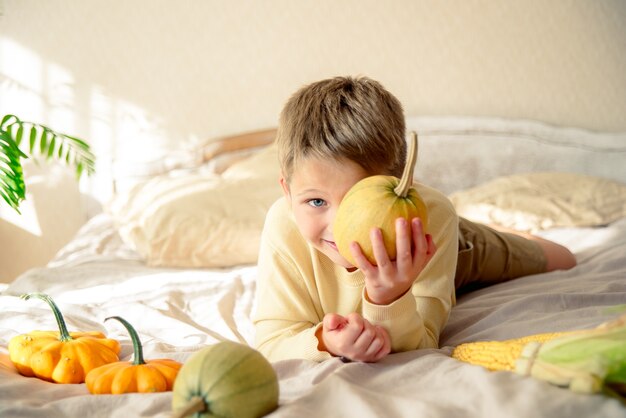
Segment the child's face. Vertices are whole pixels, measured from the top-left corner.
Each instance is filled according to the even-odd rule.
[[[281,177],[281,183],[287,199],[289,200],[296,223],[303,237],[317,249],[326,255],[335,263],[348,268],[354,267],[346,259],[339,254],[333,236],[333,225],[338,207],[345,194],[358,181],[368,176],[366,172],[361,166],[350,160],[324,160],[314,157],[309,157],[304,160],[295,168],[289,185],[287,185],[285,179]]]

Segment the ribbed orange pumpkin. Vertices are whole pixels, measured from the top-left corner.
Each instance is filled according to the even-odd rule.
[[[350,243],[356,241],[360,246],[364,254],[372,264],[376,265],[370,237],[370,231],[374,226],[381,229],[385,246],[390,259],[394,260],[396,256],[396,243],[395,222],[397,218],[402,217],[409,221],[415,217],[420,218],[426,231],[428,221],[427,206],[412,185],[414,167],[417,155],[417,136],[415,132],[411,132],[406,164],[401,180],[393,176],[378,175],[368,177],[358,182],[347,192],[339,206],[333,228],[334,239],[341,255],[355,266],[355,261],[349,249]]]
[[[104,365],[90,371],[87,375],[85,381],[88,390],[93,394],[118,394],[138,392],[142,393],[163,392],[172,390],[176,378],[182,364],[170,359],[160,359],[144,360],[142,346],[138,334],[129,322],[117,316],[105,319],[115,319],[122,323],[129,333],[132,341],[134,353],[133,361],[120,361]]]
[[[98,331],[76,332],[68,332],[65,321],[59,309],[50,296],[40,293],[30,293],[20,296],[24,299],[35,297],[43,300],[50,306],[56,319],[59,331],[34,331],[16,336],[11,339],[8,347],[10,358],[20,373],[25,376],[38,378],[57,383],[83,383],[86,375],[93,369],[105,364],[119,360],[120,345],[118,341],[106,338],[104,334]]]

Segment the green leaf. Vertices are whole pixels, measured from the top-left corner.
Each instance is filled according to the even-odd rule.
[[[7,195],[0,187],[0,193],[7,204],[17,211],[18,214],[22,214],[19,210],[19,205],[20,201],[13,198],[11,198],[15,195]]]
[[[567,375],[593,376],[603,383],[618,384],[626,384],[626,313],[624,315],[608,323],[591,330],[587,330],[553,339],[542,344],[538,352],[533,356],[532,361],[538,366],[530,371],[533,376],[549,381],[557,381]]]
[[[17,156],[20,158],[27,158],[27,156],[21,151],[16,143],[11,136],[7,131],[0,130],[0,145],[2,145],[3,152],[8,155],[10,160],[14,160],[10,156]]]
[[[69,136],[66,135],[66,137],[75,143],[76,145],[85,150],[89,150],[89,146],[87,143],[80,139],[75,137]]]
[[[5,115],[0,123],[0,130],[4,131],[8,131],[10,125],[11,125],[16,122],[20,122],[20,120],[15,116],[10,114],[6,114],[8,115]],[[16,120],[12,122],[8,122],[12,119]]]
[[[615,314],[622,313],[626,312],[626,304],[622,304],[620,305],[614,305],[607,308],[602,311],[606,313],[607,314]]]
[[[84,167],[82,163],[78,163],[76,167],[76,172],[77,178],[78,180],[81,176],[84,169]]]
[[[78,179],[85,173],[90,176],[95,170],[95,157],[87,143],[81,139],[57,132],[43,125],[29,122],[23,122],[14,115],[4,115],[0,124],[0,175],[0,192],[4,200],[19,213],[18,207],[20,202],[25,198],[25,188],[22,170],[21,158],[29,158],[26,154],[20,150],[19,144],[23,138],[25,125],[30,125],[29,140],[29,150],[30,154],[38,153],[47,160],[54,158],[56,149],[56,157],[67,165],[74,167]],[[13,129],[17,126],[17,130]]]
[[[24,128],[23,124],[20,123],[19,125],[15,139],[16,142],[18,146],[19,146],[22,140],[22,137],[24,132]]]
[[[14,178],[14,173],[2,170],[1,172],[0,170],[0,181],[5,184],[7,188],[13,191],[17,191],[19,187],[18,187],[17,183]]]
[[[48,131],[45,129],[44,129],[40,139],[40,144],[39,142],[40,148],[40,150],[39,148],[41,154],[45,154],[46,153],[47,145],[47,141]],[[33,151],[32,149],[31,152]]]
[[[53,135],[50,141],[47,153],[46,159],[51,159],[54,153],[56,141],[56,137],[57,136]]]
[[[19,213],[18,207],[20,202],[25,198],[25,188],[20,158],[24,155],[19,149],[8,133],[4,131],[0,131],[0,148],[2,152],[2,160],[5,164],[0,166],[0,193],[5,201],[14,209]]]
[[[30,131],[29,144],[29,149],[32,151],[34,148],[36,140],[37,134],[37,130],[35,126],[32,126]]]

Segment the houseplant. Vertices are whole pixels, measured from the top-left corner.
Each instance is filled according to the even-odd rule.
[[[25,198],[25,186],[21,160],[37,153],[46,160],[55,159],[64,163],[74,168],[78,179],[84,174],[91,175],[95,170],[95,157],[91,151],[89,145],[81,139],[57,132],[43,125],[31,122],[21,121],[17,116],[9,114],[3,117],[0,123],[0,194],[6,203],[19,213],[19,205]]]

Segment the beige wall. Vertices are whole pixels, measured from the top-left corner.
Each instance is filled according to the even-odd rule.
[[[386,2],[375,0],[264,1],[172,0],[95,1],[65,0],[0,0],[0,114],[9,112],[88,139],[98,154],[98,176],[82,187],[102,201],[109,197],[113,158],[121,169],[128,170],[147,160],[158,159],[210,137],[275,125],[282,104],[297,87],[318,79],[342,74],[367,75],[379,80],[402,100],[407,114],[500,116],[530,119],[597,130],[626,131],[626,3],[622,0],[491,0],[398,0]],[[54,236],[36,238],[48,250],[43,252],[15,229],[0,228],[0,248],[18,248],[10,260],[23,260],[23,267],[44,263],[55,250],[72,235],[84,218],[80,217]],[[50,220],[65,216],[45,209],[36,216]]]
[[[72,172],[57,164],[47,167],[27,161],[24,165],[27,184],[28,196],[21,206],[19,215],[1,201],[0,208],[0,283],[9,282],[19,274],[29,268],[43,265],[54,256],[58,249],[63,246],[86,220],[83,211],[81,197]]]

